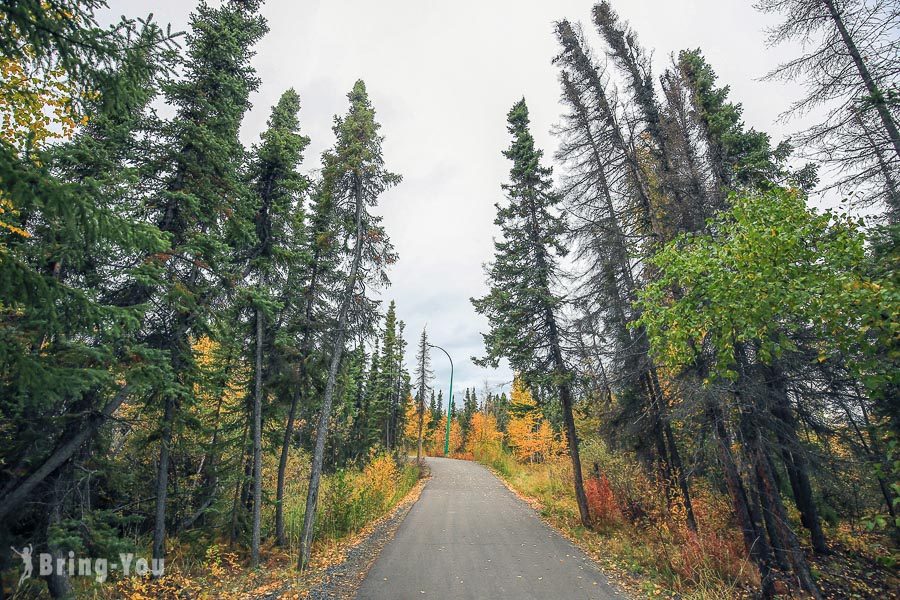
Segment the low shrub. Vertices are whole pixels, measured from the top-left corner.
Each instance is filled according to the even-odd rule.
[[[621,511],[605,472],[598,477],[594,476],[587,479],[585,483],[585,491],[592,521],[595,526],[604,527],[614,526],[621,520]]]

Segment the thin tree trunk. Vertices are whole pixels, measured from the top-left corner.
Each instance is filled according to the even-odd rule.
[[[575,425],[572,406],[573,405],[571,391],[567,382],[558,386],[563,409],[563,414],[570,456],[572,462],[574,483],[577,503],[579,508],[581,522],[584,527],[590,529],[592,525],[583,480],[578,444],[578,440]]]
[[[766,384],[772,395],[772,413],[780,421],[775,428],[777,437],[797,508],[800,513],[802,524],[810,532],[812,547],[816,553],[825,554],[829,552],[814,499],[809,474],[809,465],[797,434],[797,423],[790,405],[784,381],[779,371],[772,367],[764,367],[764,374],[767,380]]]
[[[785,545],[785,551],[802,588],[811,594],[817,600],[821,600],[822,596],[812,576],[810,569],[798,540],[790,525],[788,518],[768,465],[761,437],[757,435],[751,446],[754,460],[754,465],[761,488],[760,492],[763,499],[769,505],[763,508],[769,514],[781,540]]]
[[[344,347],[348,313],[355,287],[361,260],[363,244],[363,196],[362,183],[358,176],[355,183],[356,209],[356,228],[354,256],[348,279],[341,302],[333,344],[332,357],[322,405],[319,417],[306,504],[306,508],[301,536],[298,568],[302,569],[308,564],[313,538],[313,530],[326,441],[336,380]]]
[[[808,592],[817,600],[821,600],[822,596],[812,576],[811,572],[796,535],[791,527],[778,489],[773,475],[761,428],[764,424],[759,422],[760,415],[772,414],[764,399],[751,388],[752,377],[760,375],[759,371],[753,370],[744,344],[734,342],[735,361],[738,367],[738,401],[742,407],[741,426],[745,451],[756,479],[764,517],[772,538],[772,545],[777,549],[783,549],[802,588]]]
[[[243,476],[235,484],[235,489],[233,499],[230,529],[230,541],[233,545],[237,541],[238,533],[238,516],[241,503],[241,492],[243,484]],[[244,475],[246,471],[245,463],[246,453],[246,449],[245,445],[249,427],[249,422],[245,421],[240,444],[241,452],[239,462],[239,472]]]
[[[739,525],[742,531],[746,552],[754,561],[760,574],[762,594],[764,598],[771,598],[774,594],[773,579],[770,566],[772,553],[769,545],[754,519],[750,501],[731,449],[731,438],[724,422],[724,415],[716,400],[711,398],[707,400],[707,419],[715,434],[717,454],[723,470],[726,484]]]
[[[776,524],[771,507],[775,501],[770,492],[763,493],[767,488],[767,484],[761,477],[755,466],[755,457],[751,456],[749,460],[753,461],[756,484],[755,503],[759,508],[772,550],[775,563],[781,571],[788,572],[791,568],[791,563],[786,552],[787,543],[782,537],[780,528]],[[772,490],[778,493],[778,487],[773,478]]]
[[[657,465],[659,472],[659,476],[662,484],[667,505],[667,510],[671,509],[672,497],[673,496],[672,487],[673,475],[670,460],[668,456],[667,447],[663,436],[661,420],[657,412],[653,417],[652,434],[656,449],[657,459]],[[655,406],[650,409],[655,411]]]
[[[71,465],[61,468],[53,483],[53,488],[51,492],[51,501],[47,515],[47,529],[46,533],[49,552],[52,557],[52,571],[45,578],[51,597],[55,599],[67,599],[74,598],[74,592],[66,570],[56,568],[60,561],[66,561],[67,557],[59,546],[52,542],[51,536],[52,529],[61,525],[63,518],[65,495],[65,489],[70,481],[70,473]]]
[[[170,450],[175,409],[175,398],[170,395],[166,398],[163,418],[156,486],[156,501],[153,544],[152,549],[152,559],[164,560],[164,547],[166,528],[165,520],[168,483],[168,477]]]
[[[298,376],[297,387],[293,395],[285,429],[279,462],[276,491],[276,545],[283,547],[286,543],[286,538],[284,522],[284,489],[287,465],[294,432],[297,407],[302,396],[305,383],[311,342],[312,315],[314,300],[318,285],[320,250],[317,244],[313,255],[312,268],[304,312],[304,332],[300,347],[300,361],[298,369]]]
[[[287,419],[279,463],[277,478],[276,503],[275,525],[276,531],[276,545],[282,547],[286,545],[286,538],[284,520],[284,489],[286,474],[286,470],[294,428],[297,407],[301,393],[300,388],[301,384],[298,380],[297,388],[292,395],[291,403]]]
[[[570,456],[572,462],[575,493],[581,520],[584,527],[591,529],[591,519],[584,486],[580,460],[578,441],[573,412],[573,399],[568,379],[570,375],[563,359],[559,334],[555,316],[548,305],[545,309],[545,318],[549,333],[549,339],[554,369],[561,382],[557,385],[563,409],[563,417]],[[546,264],[539,248],[538,255],[538,267],[542,273],[546,273]],[[537,232],[536,219],[532,209],[532,220],[534,224],[532,235],[535,239]],[[549,282],[543,281],[544,288],[549,292]]]
[[[251,556],[250,565],[253,570],[259,566],[259,552],[261,532],[261,503],[262,499],[261,480],[262,476],[261,469],[261,445],[263,378],[262,370],[263,356],[263,324],[264,316],[261,309],[257,306],[256,313],[256,337],[254,390],[252,430],[253,456],[253,501],[251,547]],[[261,289],[265,286],[265,277],[262,277]]]

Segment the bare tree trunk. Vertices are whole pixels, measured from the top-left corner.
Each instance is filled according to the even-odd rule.
[[[69,578],[65,569],[57,569],[60,560],[64,562],[67,558],[62,549],[51,541],[51,529],[60,525],[63,519],[63,510],[66,488],[69,483],[71,464],[61,469],[53,482],[53,488],[51,494],[51,501],[47,515],[47,537],[49,553],[51,554],[53,567],[51,573],[45,577],[48,589],[53,599],[67,599],[74,598],[74,592]]]
[[[287,419],[279,463],[277,478],[275,523],[276,533],[276,546],[283,547],[286,543],[286,538],[284,522],[284,489],[287,465],[294,428],[297,407],[301,393],[299,388],[302,384],[298,381],[297,388],[292,395],[292,399]]]
[[[772,396],[772,413],[778,420],[775,429],[785,467],[790,483],[796,506],[801,516],[802,525],[809,531],[813,550],[819,554],[825,554],[829,552],[813,496],[812,488],[809,476],[809,464],[797,434],[797,423],[791,408],[784,380],[777,367],[763,367],[763,373],[766,379],[766,384]]]
[[[756,484],[754,494],[754,502],[759,509],[768,537],[774,560],[774,564],[785,573],[790,572],[791,566],[786,550],[787,542],[782,538],[781,530],[776,524],[771,507],[775,500],[771,495],[772,491],[778,492],[778,488],[773,479],[773,488],[766,493],[762,492],[767,488],[766,481],[761,478],[759,472],[755,467],[755,457],[751,456],[750,459],[753,464]]]
[[[312,313],[318,286],[320,250],[317,244],[313,255],[312,268],[304,311],[305,315],[304,322],[305,329],[301,343],[297,387],[293,395],[285,428],[277,476],[276,497],[276,545],[283,547],[286,543],[284,520],[284,488],[287,464],[295,426],[296,410],[302,395],[305,383],[311,343]]]
[[[774,596],[773,580],[770,565],[772,556],[770,546],[762,533],[754,516],[750,501],[731,449],[733,444],[724,421],[724,414],[716,399],[709,398],[707,402],[707,419],[715,434],[717,454],[723,470],[726,484],[739,525],[742,531],[746,552],[754,561],[760,573],[762,594],[764,598],[770,598]]]
[[[890,113],[885,97],[885,91],[879,89],[844,22],[834,0],[821,0],[827,9],[852,60],[878,113],[880,119],[898,158],[900,158],[900,132]]]
[[[344,347],[348,313],[355,287],[361,260],[363,244],[363,197],[362,182],[357,175],[355,184],[356,208],[356,229],[354,254],[351,269],[343,294],[333,343],[332,356],[322,405],[319,417],[306,504],[306,509],[300,543],[300,553],[298,568],[302,569],[308,564],[313,539],[315,515],[324,456],[325,444],[329,425],[335,385]]]
[[[156,489],[156,501],[152,558],[159,560],[164,559],[164,547],[166,528],[165,523],[170,452],[175,408],[175,398],[169,395],[165,401],[157,476]]]
[[[590,529],[592,525],[583,481],[579,451],[572,406],[573,402],[570,388],[568,382],[558,386],[563,408],[563,414],[566,430],[568,446],[573,469],[574,487],[582,525]]]
[[[557,385],[563,410],[563,417],[571,462],[573,467],[574,488],[582,525],[588,529],[592,527],[591,519],[585,491],[581,466],[577,434],[575,426],[573,411],[573,399],[570,386],[568,381],[569,373],[563,359],[558,331],[555,318],[548,306],[546,310],[546,317],[549,328],[550,343],[554,367],[562,382]]]
[[[753,462],[760,486],[761,499],[768,505],[763,507],[764,512],[768,514],[781,540],[785,546],[784,550],[800,583],[801,587],[811,594],[816,600],[821,600],[822,596],[812,576],[810,569],[796,535],[791,528],[788,518],[770,470],[760,436],[758,434],[753,441],[750,449],[753,454]]]
[[[254,569],[259,566],[259,553],[261,530],[261,503],[262,499],[261,482],[261,429],[262,399],[263,391],[262,387],[263,337],[263,323],[264,317],[261,309],[257,306],[256,313],[256,337],[254,391],[252,426],[253,460],[253,504],[250,566]],[[261,289],[265,284],[265,277],[262,277]]]
[[[742,407],[741,428],[744,448],[757,482],[761,506],[774,548],[783,550],[802,588],[808,592],[817,600],[822,600],[821,593],[812,576],[810,569],[796,535],[792,529],[773,475],[761,428],[763,424],[759,420],[762,415],[771,414],[765,398],[753,389],[754,378],[764,379],[761,372],[753,367],[743,344],[734,342],[735,361],[738,367],[737,394],[738,400]],[[763,384],[758,388],[769,391]]]
[[[243,484],[243,476],[235,484],[235,489],[233,499],[230,529],[230,541],[232,545],[237,541],[238,533],[238,516],[241,503],[241,491]],[[239,462],[239,472],[243,474],[246,472],[245,462],[246,454],[246,440],[249,427],[249,422],[245,421],[240,444],[241,452]]]

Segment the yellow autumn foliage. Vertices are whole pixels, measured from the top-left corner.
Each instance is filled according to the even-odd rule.
[[[523,462],[540,462],[553,456],[559,452],[562,446],[547,420],[542,418],[538,406],[531,393],[518,376],[513,383],[510,400],[517,414],[511,417],[507,426],[508,443],[518,461]]]
[[[45,69],[42,65],[0,55],[0,140],[8,144],[17,153],[38,149],[55,140],[69,139],[78,127],[86,124],[86,117],[78,114],[75,98],[78,92],[62,68]],[[23,237],[30,237],[29,232],[14,223],[19,211],[9,199],[0,197],[0,228]],[[24,52],[26,56],[31,55],[30,49],[25,45]]]
[[[72,136],[77,127],[86,123],[86,119],[78,114],[75,98],[79,92],[63,69],[56,67],[48,69],[36,63],[8,57],[0,57],[0,139],[8,143],[19,152],[39,148],[54,140],[67,139]],[[26,56],[33,55],[27,45],[23,50]]]
[[[447,423],[447,417],[443,416],[435,429],[433,430],[429,440],[428,449],[428,454],[435,456],[443,456],[445,444]],[[449,450],[451,455],[458,453],[462,450],[463,442],[462,430],[459,421],[455,419],[451,422]]]
[[[406,440],[413,445],[417,444],[418,438],[418,414],[417,405],[413,397],[409,396],[407,400],[405,415],[404,435]],[[428,430],[432,421],[432,416],[430,411],[426,409],[423,414],[423,422],[422,427],[423,437],[427,436]],[[428,443],[426,438],[423,443]]]
[[[496,417],[479,411],[473,415],[466,445],[466,452],[471,453],[475,460],[480,460],[484,457],[492,457],[497,455],[502,448],[503,433],[499,430]]]

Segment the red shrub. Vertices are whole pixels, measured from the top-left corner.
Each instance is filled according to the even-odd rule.
[[[590,512],[593,522],[599,525],[608,526],[617,523],[621,517],[621,512],[619,506],[606,475],[601,473],[600,477],[590,477],[585,483],[585,491]]]

